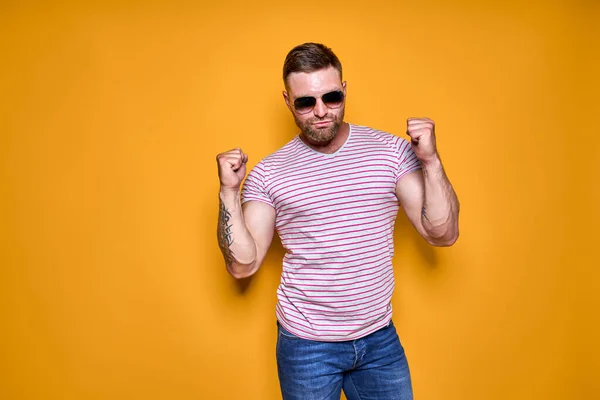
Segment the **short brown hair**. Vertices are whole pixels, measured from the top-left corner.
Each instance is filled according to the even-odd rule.
[[[309,42],[296,46],[287,54],[283,68],[283,77],[284,83],[287,87],[287,77],[292,73],[303,72],[308,73],[327,68],[332,67],[338,70],[341,79],[342,75],[342,65],[338,58],[329,47],[322,44]]]

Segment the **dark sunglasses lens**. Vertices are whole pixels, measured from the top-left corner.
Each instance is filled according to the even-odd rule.
[[[322,96],[322,99],[325,104],[329,107],[334,108],[340,107],[342,105],[344,97],[342,91],[335,91],[333,92],[327,93]]]
[[[314,107],[316,103],[316,99],[313,97],[299,97],[301,98],[297,98],[294,102],[294,106],[298,113],[308,112],[311,111]]]

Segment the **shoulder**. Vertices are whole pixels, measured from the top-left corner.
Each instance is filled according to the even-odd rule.
[[[405,139],[393,134],[389,132],[366,126],[358,125],[352,125],[352,133],[360,140],[378,142],[394,151],[398,151],[402,146],[403,148],[404,143],[408,143]]]
[[[279,149],[263,158],[261,162],[266,165],[272,165],[277,164],[281,162],[285,162],[289,159],[295,156],[302,150],[302,146],[300,146],[300,141],[298,136],[295,137]]]
[[[264,157],[254,166],[250,172],[252,174],[260,174],[263,178],[269,176],[271,171],[276,171],[280,165],[284,165],[288,163],[290,159],[295,157],[301,150],[301,146],[299,146],[299,140],[298,136],[296,136],[283,146],[274,152]]]

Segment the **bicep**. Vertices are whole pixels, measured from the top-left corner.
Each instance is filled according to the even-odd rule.
[[[243,211],[244,221],[248,230],[256,244],[256,249],[257,253],[256,262],[257,267],[261,265],[271,244],[275,227],[275,211],[273,207],[261,201],[249,201],[243,204]]]
[[[424,205],[425,194],[423,173],[421,169],[417,169],[401,177],[396,184],[396,194],[400,204],[410,221],[420,234],[427,239],[427,235],[421,221],[422,210]]]

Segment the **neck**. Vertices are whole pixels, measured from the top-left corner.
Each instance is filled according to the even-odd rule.
[[[341,148],[346,141],[349,135],[349,123],[343,122],[334,138],[328,142],[316,142],[312,141],[302,133],[300,135],[300,139],[308,146],[314,150],[326,154],[330,154],[335,152]]]

